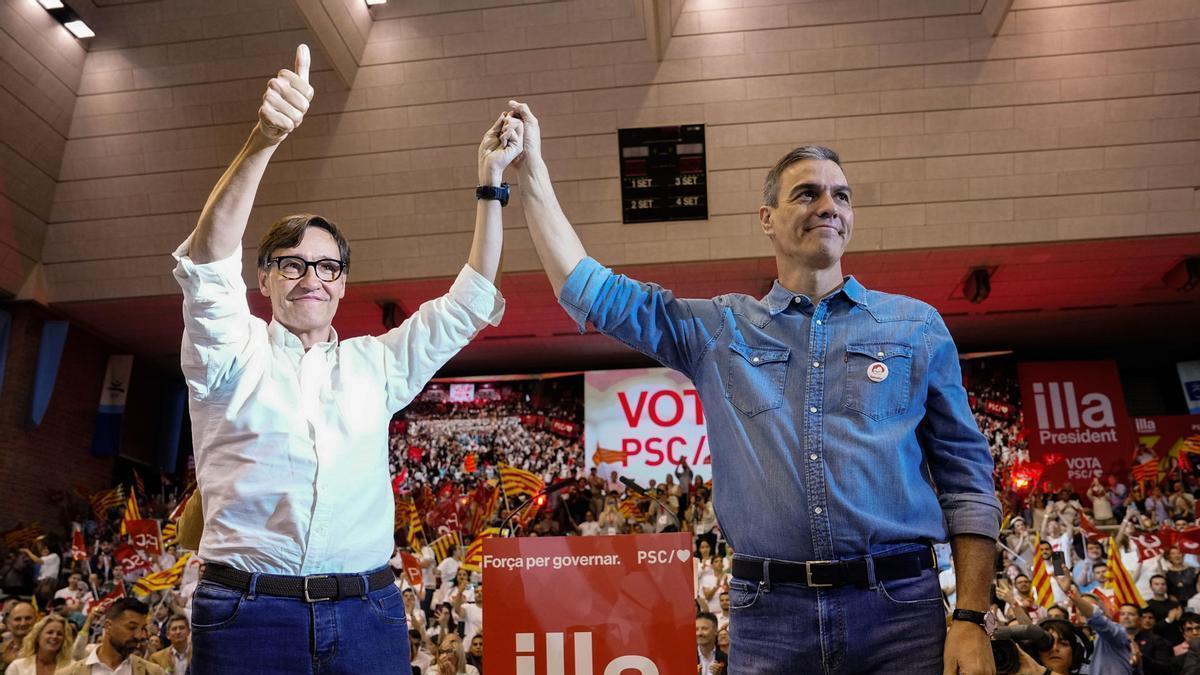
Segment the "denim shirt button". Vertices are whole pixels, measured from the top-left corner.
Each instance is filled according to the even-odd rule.
[[[815,507],[814,509],[814,513],[820,515],[818,514],[822,513],[822,508],[820,507]]]
[[[818,325],[823,325],[823,324],[822,320],[818,319],[815,323]]]
[[[809,409],[810,413],[815,413],[817,412],[817,408],[815,407],[810,407]]]
[[[818,455],[816,453],[812,453],[808,456],[810,460],[815,461],[818,459]]]
[[[753,363],[757,363],[760,362],[760,358],[758,357],[754,357],[751,359]]]
[[[819,368],[820,366],[820,362],[816,361],[814,361],[812,365],[813,368]]]

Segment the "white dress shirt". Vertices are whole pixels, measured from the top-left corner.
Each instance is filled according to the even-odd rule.
[[[88,672],[92,675],[132,675],[132,666],[131,657],[126,657],[119,665],[116,669],[112,669],[101,661],[98,655],[98,649],[91,652],[83,664],[89,667]]]
[[[305,351],[300,339],[274,320],[268,324],[250,314],[239,250],[221,260],[196,265],[188,256],[190,237],[173,253],[177,261],[174,274],[184,292],[181,364],[188,386],[198,482],[203,499],[205,525],[199,557],[253,572],[295,575],[360,572],[384,565],[392,553],[394,502],[390,484],[387,438],[389,419],[420,392],[430,377],[487,324],[497,325],[504,311],[503,298],[489,281],[466,265],[445,296],[427,302],[399,326],[383,335],[340,340],[336,336]]]

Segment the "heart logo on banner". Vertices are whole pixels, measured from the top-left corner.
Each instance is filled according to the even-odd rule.
[[[691,551],[687,549],[680,549],[676,551],[677,558],[682,562],[686,562],[690,559],[691,555]]]

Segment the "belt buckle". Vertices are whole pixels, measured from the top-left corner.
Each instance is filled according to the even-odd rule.
[[[811,588],[830,588],[835,585],[831,583],[820,584],[822,583],[815,583],[812,578],[812,565],[831,564],[837,563],[839,561],[831,560],[821,560],[819,561],[805,561],[804,563],[806,576],[806,585]]]
[[[327,597],[319,598],[315,598],[311,597],[309,585],[310,581],[316,579],[320,579],[335,578],[335,575],[329,574],[324,575],[315,575],[305,576],[303,579],[303,586],[304,598],[306,602],[311,603],[330,600],[331,598]]]

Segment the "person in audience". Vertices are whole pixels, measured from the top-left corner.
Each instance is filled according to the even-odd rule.
[[[164,675],[163,669],[139,655],[149,637],[146,630],[150,608],[140,601],[133,598],[122,598],[115,601],[106,612],[101,639],[98,646],[83,660],[74,663],[59,671],[58,675],[92,675],[96,673],[129,673],[133,675]]]
[[[18,658],[25,638],[34,627],[36,616],[36,610],[32,603],[24,600],[18,600],[11,605],[4,618],[5,631],[3,648],[0,652],[0,666],[5,668],[12,662]]]
[[[4,675],[41,675],[55,672],[71,663],[71,651],[74,639],[74,630],[70,622],[61,616],[50,614],[38,621],[23,639],[19,657],[4,670]]]
[[[699,612],[696,617],[696,631],[698,675],[724,675],[728,662],[728,655],[716,644],[718,629],[717,618],[709,612]]]
[[[191,630],[189,619],[181,614],[173,614],[166,620],[166,634],[170,644],[165,648],[152,652],[149,660],[162,668],[169,675],[184,675],[189,672],[189,668],[191,661],[191,644],[190,640]]]

